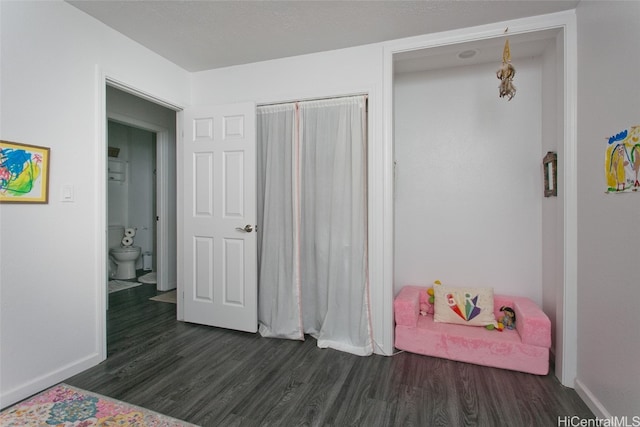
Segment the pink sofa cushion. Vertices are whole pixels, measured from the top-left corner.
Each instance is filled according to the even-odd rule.
[[[546,375],[548,371],[548,348],[523,344],[516,330],[490,331],[480,327],[473,327],[461,325],[437,323],[427,316],[418,321],[418,326],[414,328],[398,325],[396,329],[396,347],[410,352],[492,367],[507,369],[541,375]]]
[[[405,286],[397,296],[394,301],[394,312],[396,324],[408,326],[416,326],[419,315],[419,307],[420,303],[428,304],[428,296],[425,287],[413,286]]]

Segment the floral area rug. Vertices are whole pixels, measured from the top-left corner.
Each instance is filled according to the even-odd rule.
[[[83,390],[64,384],[59,384],[5,410],[0,413],[0,427],[78,427],[101,426],[169,427],[181,427],[194,425],[139,407]]]

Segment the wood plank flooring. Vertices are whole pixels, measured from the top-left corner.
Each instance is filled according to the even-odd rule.
[[[108,315],[108,360],[65,381],[69,384],[134,404],[202,426],[491,426],[557,426],[559,416],[594,417],[573,389],[563,387],[553,375],[538,376],[456,362],[407,353],[401,353],[391,357],[380,356],[360,357],[328,349],[318,349],[312,337],[303,342],[263,338],[258,335],[184,323],[175,321],[176,305],[148,300],[156,293],[155,285],[145,285],[111,294]]]

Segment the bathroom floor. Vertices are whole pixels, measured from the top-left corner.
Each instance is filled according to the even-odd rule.
[[[141,269],[137,269],[139,270],[136,270],[136,277],[134,278],[128,279],[114,279],[123,282],[137,282],[139,277],[141,277],[149,273],[150,273],[150,271]],[[113,279],[111,279],[109,280],[115,280]]]
[[[149,271],[141,270],[136,270],[136,277],[131,279],[116,279],[110,278],[108,281],[108,291],[110,294],[115,292],[119,292],[123,290],[138,286],[142,283],[151,283],[147,281],[137,280],[149,273]]]

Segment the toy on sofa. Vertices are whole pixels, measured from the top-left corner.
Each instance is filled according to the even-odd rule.
[[[433,293],[433,288],[429,288],[423,293],[425,294],[420,296],[419,307],[419,312],[421,316],[425,316],[429,314],[433,314],[433,304],[434,300]]]
[[[498,321],[504,325],[504,327],[511,330],[515,328],[516,316],[514,309],[511,307],[505,306],[501,306],[500,311],[505,315]]]
[[[420,315],[425,316],[429,314],[433,314],[434,311],[433,306],[435,301],[434,292],[434,286],[438,286],[442,284],[439,280],[434,281],[434,285],[426,290],[426,297],[423,299],[421,296],[420,301],[419,311]]]
[[[420,307],[419,312],[421,316],[425,316],[429,314],[429,310],[431,307],[429,304],[425,303],[420,303]]]

